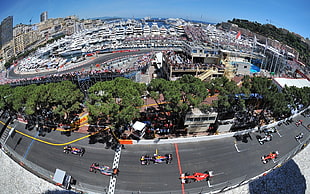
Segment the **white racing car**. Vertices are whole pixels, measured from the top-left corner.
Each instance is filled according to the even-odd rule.
[[[262,137],[259,135],[256,136],[256,137],[258,141],[261,145],[264,144],[264,143],[272,140],[272,135],[271,134],[267,134],[263,137]]]

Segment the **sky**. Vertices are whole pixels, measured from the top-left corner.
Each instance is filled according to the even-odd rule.
[[[193,20],[199,20],[213,23],[217,23],[230,20],[234,18],[243,19],[263,24],[270,23],[280,28],[284,28],[292,32],[294,32],[306,38],[310,38],[310,0],[257,0],[259,1],[251,0],[155,0],[98,0],[0,0],[0,21],[9,16],[13,16],[13,26],[21,23],[25,24],[34,23],[38,23],[40,19],[40,14],[46,10],[48,13],[48,18],[53,18],[64,17],[72,15],[76,15],[81,19],[100,17],[112,16],[131,18],[156,17],[167,18],[171,17],[176,18],[176,17]]]

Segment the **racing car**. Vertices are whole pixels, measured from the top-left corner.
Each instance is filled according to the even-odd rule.
[[[279,154],[278,151],[274,151],[276,152],[271,152],[270,154],[262,156],[261,159],[264,164],[266,164],[269,160],[273,160],[277,158],[278,154]]]
[[[270,127],[272,128],[266,128],[262,131],[266,134],[273,133],[275,133],[277,132],[277,129],[274,127]]]
[[[202,181],[204,180],[209,181],[209,179],[213,176],[212,171],[205,171],[204,173],[194,172],[191,176],[188,172],[186,173],[182,173],[180,177],[178,178],[180,179],[182,184],[189,183],[191,183],[191,181],[197,182]]]
[[[268,133],[263,137],[262,137],[259,135],[256,136],[258,141],[261,145],[264,144],[264,143],[272,140],[272,135]]]
[[[85,148],[82,147],[82,148],[73,147],[69,145],[67,147],[66,145],[63,149],[63,152],[69,154],[67,153],[71,153],[75,155],[83,156],[85,152]]]
[[[302,125],[302,120],[297,120],[299,121],[296,121],[295,125],[298,127],[300,125]]]
[[[302,132],[300,133],[299,134],[295,136],[296,141],[297,141],[303,138],[303,133]]]
[[[156,149],[156,153],[151,157],[150,156],[146,154],[147,155],[142,155],[140,158],[141,165],[149,165],[151,161],[152,162],[156,164],[165,162],[167,164],[171,164],[172,158],[172,154],[166,154],[163,156],[158,154]]]
[[[99,163],[94,163],[90,166],[89,171],[92,172],[96,173],[97,171],[101,173],[102,174],[109,176],[113,176],[118,175],[119,171],[118,168],[113,168],[113,169],[108,166],[104,165],[100,166]]]

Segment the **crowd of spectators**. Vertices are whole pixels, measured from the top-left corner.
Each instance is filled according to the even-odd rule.
[[[83,68],[78,71],[73,71],[68,73],[64,73],[58,72],[52,74],[41,76],[37,76],[29,78],[12,79],[6,79],[6,82],[3,84],[20,85],[35,83],[41,83],[58,82],[64,80],[68,80],[70,81],[77,80],[82,77],[93,76],[102,77],[102,78],[114,76],[117,77],[136,71],[145,71],[145,70],[150,62],[153,53],[148,53],[143,55],[134,55],[128,56],[121,58],[117,58],[102,62],[102,63],[91,66],[87,68]],[[135,60],[134,62],[128,62],[129,58]],[[123,65],[126,63],[128,65]]]
[[[199,42],[205,42],[209,41],[209,40],[208,36],[207,36],[205,31],[200,27],[193,26],[189,25],[188,25],[184,26],[185,35],[186,34],[190,41]]]

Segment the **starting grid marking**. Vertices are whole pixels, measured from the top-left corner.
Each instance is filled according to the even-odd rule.
[[[118,145],[115,151],[115,153],[112,169],[117,168],[118,170],[119,160],[120,162],[121,149],[121,145]],[[116,176],[113,176],[113,174],[110,178],[109,188],[108,190],[108,194],[114,194],[115,190],[116,180]]]

